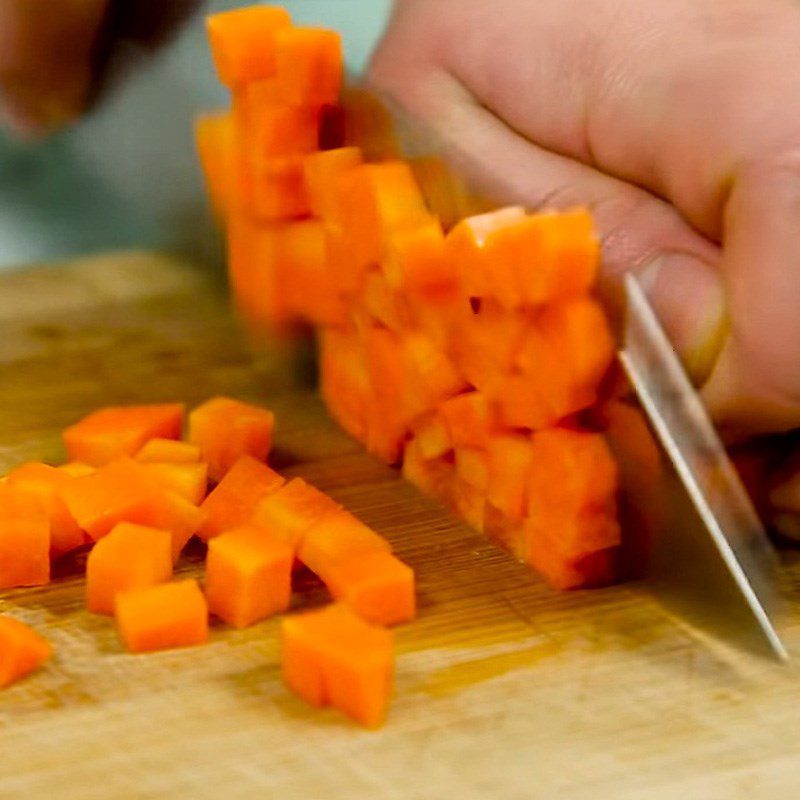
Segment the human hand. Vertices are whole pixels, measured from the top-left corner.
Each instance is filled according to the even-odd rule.
[[[789,429],[800,425],[800,116],[793,99],[800,95],[800,6],[788,0],[558,0],[397,0],[394,18],[371,66],[371,81],[404,111],[432,129],[452,158],[483,191],[504,202],[517,202],[533,208],[588,205],[593,211],[603,243],[605,276],[612,280],[626,270],[638,271],[675,345],[703,384],[703,395],[718,424],[737,435]]]

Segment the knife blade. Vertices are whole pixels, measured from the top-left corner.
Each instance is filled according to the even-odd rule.
[[[637,280],[629,274],[624,281],[624,305],[619,358],[649,425],[636,427],[639,441],[631,441],[618,426],[611,443],[622,464],[624,502],[639,529],[637,544],[629,549],[638,563],[632,565],[632,572],[645,576],[645,583],[666,607],[687,622],[747,648],[767,651],[783,661],[789,656],[774,623],[781,615],[782,604],[776,588],[776,554],[743,486],[697,394]],[[361,147],[370,159],[405,158],[411,162],[429,206],[447,225],[463,217],[488,210],[492,206],[449,166],[444,149],[433,134],[388,104],[368,87],[353,86],[344,94],[346,144]],[[638,460],[643,452],[642,436],[648,437],[643,450],[659,454],[658,481],[647,482]],[[618,326],[619,310],[615,308],[611,315]]]

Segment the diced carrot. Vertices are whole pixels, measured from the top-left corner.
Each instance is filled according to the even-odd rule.
[[[406,163],[398,161],[378,164],[364,164],[340,174],[337,184],[340,195],[340,217],[342,229],[353,245],[357,269],[381,263],[383,244],[394,230],[418,225],[427,221],[430,217],[410,169]]]
[[[336,561],[328,568],[322,570],[320,576],[330,591],[333,598],[344,602],[364,619],[371,623],[389,626],[412,621],[416,612],[414,571],[390,553],[377,550]]]
[[[403,477],[424,492],[444,503],[448,502],[450,491],[455,479],[455,467],[442,458],[427,458],[422,454],[419,440],[413,439],[406,445],[402,467]]]
[[[259,220],[265,222],[280,222],[300,219],[308,216],[310,212],[309,200],[306,192],[302,158],[298,156],[289,156],[274,159],[264,160],[254,165],[250,176],[252,213]],[[283,226],[279,226],[277,230],[281,232]]]
[[[285,483],[285,479],[265,464],[245,454],[236,461],[213,491],[207,497],[201,507],[205,514],[205,519],[198,534],[205,542],[219,534],[248,524],[260,501],[277,491]]]
[[[282,624],[282,663],[284,681],[289,688],[313,706],[331,705],[367,727],[377,727],[385,720],[391,693],[394,641],[391,632],[367,623],[342,604],[334,604],[323,609],[285,618]]]
[[[142,465],[150,475],[165,489],[175,493],[195,506],[200,505],[206,496],[208,484],[208,466],[204,463],[172,463],[146,462]]]
[[[301,27],[284,27],[275,34],[275,54],[277,85],[283,102],[295,105],[317,105],[338,103],[343,77],[343,60],[341,36],[333,30]]]
[[[592,588],[607,585],[617,579],[618,573],[617,565],[618,559],[618,552],[616,548],[599,550],[577,559],[566,558],[557,548],[550,548],[544,543],[540,546],[533,546],[529,554],[530,563],[547,581],[554,589],[567,590],[581,588]]]
[[[96,467],[80,462],[69,462],[55,468],[71,477],[82,477],[91,474],[96,471]]]
[[[477,491],[485,495],[489,484],[489,466],[487,452],[481,448],[471,447],[456,447],[455,452],[455,466],[456,474],[460,480],[472,487]]]
[[[113,614],[117,592],[151,586],[170,581],[173,572],[172,555],[172,535],[168,531],[127,523],[120,523],[93,547],[89,554],[86,565],[86,586],[87,608],[94,613]]]
[[[428,337],[418,332],[410,331],[403,334],[401,338],[402,348],[395,358],[401,357],[406,375],[406,386],[402,398],[407,407],[407,416],[415,419],[468,388],[463,376],[444,352]]]
[[[487,443],[488,468],[487,501],[511,520],[521,520],[525,515],[527,509],[528,485],[529,474],[534,453],[530,437],[524,435],[506,434],[490,437]]]
[[[416,225],[391,231],[384,244],[384,252],[381,267],[390,285],[396,288],[401,288],[410,295],[418,296],[455,286],[458,277],[452,261],[447,255],[444,236],[441,224],[437,218],[432,216]]]
[[[455,447],[484,447],[493,428],[490,406],[487,399],[481,392],[467,392],[444,401],[437,407],[437,412],[444,424],[450,439]]]
[[[137,653],[202,644],[208,640],[208,611],[205,599],[196,581],[192,579],[124,591],[117,594],[115,602],[115,618],[122,640],[129,651]]]
[[[339,508],[324,515],[308,528],[302,538],[298,553],[299,559],[314,572],[319,575],[340,561],[373,552],[391,552],[391,546],[388,541],[373,531],[352,514],[344,509]]]
[[[236,628],[244,628],[288,608],[291,594],[291,579],[294,551],[287,544],[265,535],[262,529],[254,527],[244,527],[224,533],[209,542],[206,570],[205,592],[210,612]]]
[[[339,196],[336,190],[336,182],[341,174],[362,164],[363,158],[360,149],[356,147],[347,147],[313,153],[304,158],[304,171],[307,193],[312,214],[324,222],[339,225]]]
[[[244,144],[248,151],[252,164],[257,168],[266,160],[312,153],[318,150],[321,109],[315,105],[288,105],[276,103],[265,103],[259,96],[259,84],[246,84],[241,90],[243,96],[237,106],[237,112],[246,126],[243,132]]]
[[[393,332],[398,333],[409,328],[411,324],[411,310],[405,296],[390,286],[384,275],[377,269],[367,270],[364,276],[359,297],[356,301],[370,317]]]
[[[196,148],[206,184],[206,188],[212,209],[218,220],[223,222],[234,202],[237,149],[232,115],[228,111],[201,115],[195,120],[194,127]]]
[[[471,527],[480,532],[484,532],[487,507],[485,491],[475,487],[471,484],[457,478],[448,492],[448,501],[453,511]]]
[[[226,397],[217,397],[206,402],[192,411],[189,416],[189,440],[200,447],[203,461],[209,464],[209,479],[218,482],[241,456],[248,455],[259,460],[266,460],[271,448],[274,423],[274,415],[270,411]]]
[[[22,486],[35,493],[48,514],[50,530],[50,555],[56,558],[84,544],[84,533],[70,513],[60,494],[61,488],[72,479],[67,473],[49,465],[31,462],[23,465],[10,472],[7,477],[9,485],[17,485]]]
[[[337,511],[342,507],[328,496],[300,478],[294,478],[274,492],[259,501],[251,518],[252,525],[264,531],[271,539],[283,542],[295,552],[299,549],[302,540],[308,529],[324,515]]]
[[[205,519],[205,513],[178,495],[162,488],[143,465],[129,459],[120,459],[104,466],[91,475],[74,479],[64,486],[61,493],[72,515],[84,531],[96,541],[106,535],[121,521],[169,530],[173,537],[173,560],[177,559],[185,544],[200,527]]]
[[[345,296],[349,297],[353,295],[361,288],[367,268],[356,261],[354,244],[341,228],[334,225],[324,224],[325,249],[326,253],[326,271],[337,286],[340,293]]]
[[[50,520],[48,512],[38,493],[22,485],[3,483],[0,487],[0,589],[48,584],[50,578]]]
[[[440,458],[453,450],[453,444],[448,430],[439,416],[432,416],[416,426],[414,432],[416,441],[418,445],[420,454],[425,460]]]
[[[0,616],[0,687],[5,687],[35,670],[51,657],[52,649],[49,643],[31,628],[19,621],[7,616]]]
[[[173,463],[178,464],[195,463],[201,461],[201,454],[199,446],[188,442],[168,439],[155,438],[148,441],[135,455],[135,460],[144,463]]]
[[[70,460],[81,461],[93,466],[100,466],[122,456],[135,455],[149,439],[156,438],[176,439],[181,436],[185,406],[179,403],[153,405],[110,407],[95,411],[63,431],[63,437]]]
[[[278,30],[291,27],[291,17],[284,8],[257,5],[214,14],[207,18],[207,29],[215,64],[220,81],[227,86],[233,88],[245,82],[269,78],[276,75],[277,68],[274,38]]]

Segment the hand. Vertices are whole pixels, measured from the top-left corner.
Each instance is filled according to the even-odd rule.
[[[795,100],[800,94],[800,6],[788,0],[454,0],[397,0],[394,18],[371,66],[371,81],[405,111],[434,130],[454,160],[486,192],[504,202],[518,202],[534,208],[588,205],[593,210],[604,246],[605,275],[611,280],[627,269],[639,272],[675,345],[703,383],[704,398],[719,424],[736,434],[786,430],[800,425],[800,115]]]

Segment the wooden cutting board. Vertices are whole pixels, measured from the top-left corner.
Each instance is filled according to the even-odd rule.
[[[179,400],[195,403],[220,392],[274,407],[278,420],[276,463],[290,475],[303,475],[341,501],[391,541],[419,576],[420,620],[398,630],[396,695],[388,724],[379,732],[363,732],[332,712],[309,710],[281,686],[275,620],[238,633],[216,625],[209,646],[134,657],[123,652],[110,620],[84,611],[80,558],[58,566],[52,586],[0,595],[0,609],[32,624],[53,642],[56,657],[43,670],[0,694],[0,798],[120,799],[133,798],[258,798],[458,800],[690,798],[724,800],[797,797],[800,790],[800,671],[715,642],[671,617],[637,584],[584,593],[554,594],[509,557],[454,520],[335,429],[312,392],[298,388],[284,359],[251,351],[227,313],[222,287],[185,264],[150,254],[121,254],[65,265],[43,266],[0,277],[0,470],[28,459],[60,459],[59,429],[95,407],[112,403]],[[297,607],[324,602],[322,589],[311,585],[296,596]],[[800,567],[784,553],[786,584],[796,598]],[[201,576],[203,555],[197,549],[183,561],[182,574]],[[786,641],[800,653],[800,627],[795,603]]]

